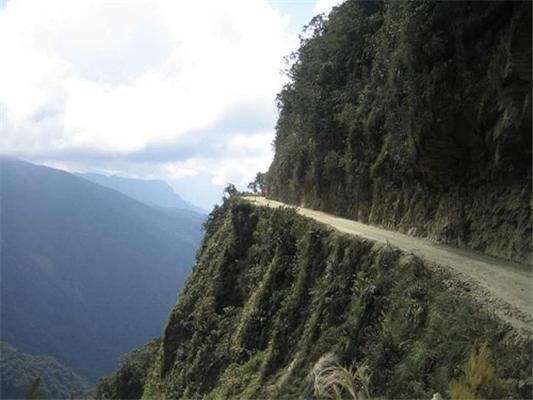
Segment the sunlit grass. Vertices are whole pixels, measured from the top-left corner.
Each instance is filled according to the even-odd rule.
[[[370,399],[369,387],[369,374],[368,367],[364,364],[358,367],[352,366],[347,368],[337,365],[326,367],[316,373],[314,383],[314,393],[318,398],[333,399],[352,399],[357,400],[366,399]]]
[[[466,399],[498,398],[504,394],[505,388],[503,384],[496,375],[496,370],[492,362],[491,352],[488,346],[485,344],[474,350],[467,361],[464,366],[464,373],[460,378],[452,380],[449,385],[450,398],[459,400]]]

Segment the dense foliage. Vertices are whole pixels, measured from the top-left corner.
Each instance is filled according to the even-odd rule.
[[[96,386],[94,398],[99,399],[137,399],[141,398],[146,379],[157,355],[161,342],[160,338],[157,338],[140,348],[134,350],[125,355],[120,361],[120,368],[112,374],[100,379]]]
[[[484,312],[460,290],[454,287],[452,278],[444,272],[433,271],[420,260],[392,248],[336,233],[287,209],[257,208],[233,198],[212,213],[206,227],[207,233],[193,271],[170,317],[157,358],[144,389],[144,398],[284,398],[307,397],[325,392],[327,388],[321,387],[324,377],[351,376],[359,390],[388,398],[431,398],[436,391],[448,396],[450,383],[456,391],[465,388],[485,398],[527,397],[530,389],[526,382],[531,373],[530,340],[513,336],[512,330]],[[462,383],[463,367],[467,362],[475,366],[481,363],[468,361],[482,344],[493,352],[483,365],[491,374],[491,383],[479,389]]]
[[[31,397],[30,395],[40,393],[44,398],[59,399],[69,398],[73,395],[77,397],[84,397],[88,389],[88,384],[84,379],[51,357],[36,356],[20,352],[12,346],[4,342],[0,342],[0,387],[2,399],[11,399]]]
[[[531,2],[495,1],[488,2],[372,1],[349,0],[333,10],[327,19],[315,17],[302,37],[300,50],[292,57],[288,83],[278,97],[280,116],[278,121],[274,160],[267,177],[269,195],[283,201],[326,210],[376,224],[481,250],[497,256],[523,261],[531,259],[531,211],[529,205],[531,194]]]
[[[201,241],[203,216],[187,210],[155,209],[109,189],[63,171],[35,165],[12,159],[0,158],[2,238],[1,265],[2,339],[31,354],[51,355],[83,375],[93,379],[116,368],[119,356],[161,334],[162,327],[194,260],[195,253]]]

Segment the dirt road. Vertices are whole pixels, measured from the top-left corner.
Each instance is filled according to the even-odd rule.
[[[471,251],[440,244],[423,239],[361,223],[322,212],[295,206],[296,211],[300,214],[332,227],[338,231],[375,241],[385,243],[417,256],[428,262],[447,269],[468,283],[472,284],[475,289],[472,295],[482,304],[488,307],[503,319],[518,328],[533,332],[533,293],[531,267],[494,258]],[[282,203],[260,197],[247,196],[246,200],[260,206],[277,207],[292,207]]]

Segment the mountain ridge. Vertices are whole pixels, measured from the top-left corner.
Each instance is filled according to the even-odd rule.
[[[181,198],[169,184],[163,180],[152,180],[132,178],[128,178],[115,175],[110,176],[96,173],[77,173],[76,175],[80,176],[92,182],[109,188],[117,191],[143,203],[153,206],[167,208],[187,209],[202,214],[207,214],[206,211]]]
[[[171,214],[156,209],[116,191],[96,184],[67,172],[3,157],[0,161],[2,232],[2,338],[22,350],[36,355],[51,355],[92,379],[112,370],[121,354],[160,334],[162,323],[188,273],[201,237],[202,216],[191,211],[175,211]]]

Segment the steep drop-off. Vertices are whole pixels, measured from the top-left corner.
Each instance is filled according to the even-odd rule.
[[[353,390],[372,396],[391,398],[431,398],[436,391],[446,396],[466,390],[483,398],[528,397],[531,390],[527,380],[531,373],[530,338],[519,335],[512,329],[481,309],[456,280],[446,272],[430,268],[414,256],[402,254],[399,250],[335,232],[287,209],[272,209],[256,207],[238,200],[229,200],[210,215],[203,244],[192,272],[166,327],[160,348],[143,390],[145,398],[264,398],[327,397],[330,374],[350,372]],[[473,374],[480,374],[482,384],[472,384]],[[108,394],[117,389],[107,386]]]
[[[384,2],[349,0],[333,10],[328,19],[315,18],[309,26],[289,72],[290,81],[278,96],[279,114],[275,144],[275,157],[267,176],[269,196],[284,202],[320,209],[374,224],[482,251],[494,256],[531,263],[532,246],[531,233],[531,2],[494,1],[478,2],[389,1]]]
[[[176,210],[172,213],[150,207],[122,194],[63,171],[7,158],[0,158],[0,269],[1,335],[3,340],[30,354],[52,356],[86,377],[94,379],[116,368],[119,356],[158,335],[194,260],[195,252],[201,241],[203,216],[187,210]]]

